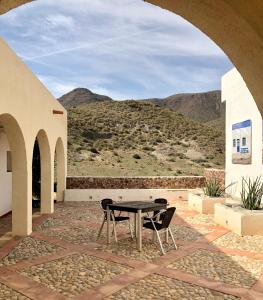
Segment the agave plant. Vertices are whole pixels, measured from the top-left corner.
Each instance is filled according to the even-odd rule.
[[[256,180],[249,178],[248,180],[243,177],[242,178],[241,200],[244,208],[246,209],[253,210],[257,210],[261,208],[261,204],[263,193],[263,181],[262,183],[261,178],[260,176],[255,179]]]
[[[234,182],[230,184],[224,188],[222,185],[222,183],[219,179],[215,178],[214,179],[206,180],[205,187],[203,188],[204,192],[204,194],[210,197],[221,197],[225,196],[226,192],[226,188],[227,189],[234,184]]]
[[[216,177],[215,179],[211,179],[206,181],[205,186],[203,190],[204,190],[205,195],[212,197],[222,197],[225,193],[226,188],[224,188],[223,189],[222,184]]]

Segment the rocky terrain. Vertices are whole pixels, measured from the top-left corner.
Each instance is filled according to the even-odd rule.
[[[204,105],[209,107],[205,111],[215,109],[214,114],[215,118],[210,120],[206,119],[198,122],[187,116],[187,108],[182,113],[182,99],[180,105],[174,105],[170,108],[168,104],[162,105],[161,100],[133,101],[135,100],[115,101],[105,96],[96,95],[86,89],[78,89],[58,99],[68,109],[69,133],[69,145],[68,149],[69,161],[68,171],[70,175],[87,175],[124,176],[147,175],[200,175],[205,167],[224,167],[224,135],[218,125],[212,125],[219,120],[223,120],[224,109],[219,107],[215,104],[206,105],[208,100],[203,101],[203,96],[197,97],[199,103],[197,107]],[[217,92],[210,92],[213,96],[211,102],[218,102]],[[189,105],[190,113],[193,106]]]

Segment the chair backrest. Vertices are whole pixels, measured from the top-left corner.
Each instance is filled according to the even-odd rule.
[[[175,212],[176,208],[175,207],[171,207],[167,209],[162,215],[163,215],[162,220],[162,229],[167,228],[168,228]]]
[[[101,206],[104,211],[108,210],[107,209],[107,205],[114,203],[113,202],[113,200],[108,198],[101,200]]]
[[[156,203],[167,204],[168,203],[167,199],[162,198],[158,198],[153,201]]]

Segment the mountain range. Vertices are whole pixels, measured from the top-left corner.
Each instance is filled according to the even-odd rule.
[[[191,119],[203,123],[218,120],[217,125],[222,126],[224,122],[225,116],[225,103],[221,103],[221,91],[217,90],[207,92],[199,93],[185,93],[172,95],[164,98],[158,98],[140,99],[136,101],[149,102],[164,108],[169,108]],[[78,106],[96,102],[102,102],[115,101],[110,97],[94,93],[88,89],[84,88],[77,88],[59,98],[60,103],[67,108],[72,107],[76,107]]]
[[[205,167],[211,167],[216,168],[224,166],[224,130],[222,130],[224,121],[224,107],[220,101],[220,91],[214,91],[206,93],[186,94],[175,95],[162,99],[151,99],[116,101],[107,96],[96,94],[87,89],[78,88],[63,96],[59,100],[68,110],[68,152],[69,160],[68,171],[70,175],[113,176],[188,175],[200,175]]]

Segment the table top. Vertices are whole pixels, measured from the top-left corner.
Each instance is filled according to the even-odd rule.
[[[122,211],[133,212],[135,213],[139,210],[141,210],[141,212],[147,212],[159,210],[168,208],[167,207],[167,204],[158,203],[143,201],[131,201],[127,202],[121,202],[110,204],[108,206],[110,210],[115,210]]]

